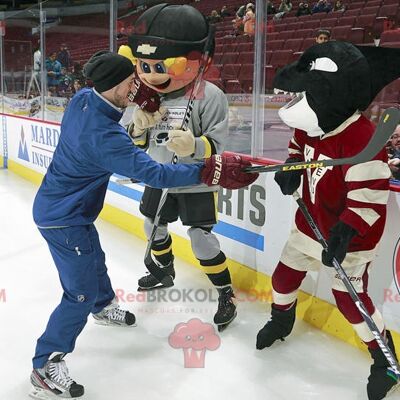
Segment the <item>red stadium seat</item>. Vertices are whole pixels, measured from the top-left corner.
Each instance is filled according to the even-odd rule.
[[[301,49],[303,42],[304,39],[302,38],[298,38],[300,39],[290,39],[285,42],[283,49],[289,49],[293,51],[293,52],[297,52]]]
[[[266,37],[268,41],[272,40],[276,40],[280,38],[279,37],[280,32],[268,32],[266,35]]]
[[[378,17],[390,17],[396,20],[399,14],[399,4],[390,4],[388,5],[382,6],[379,11]]]
[[[239,75],[239,79],[240,81],[244,80],[248,80],[253,79],[253,64],[243,64],[240,70]]]
[[[398,0],[383,0],[383,5],[396,4],[398,5]]]
[[[342,26],[349,25],[352,27],[354,26],[356,19],[356,17],[354,16],[343,16],[342,18],[338,18],[337,26]]]
[[[278,50],[274,52],[273,53],[271,59],[271,65],[275,67],[281,67],[289,63],[293,52],[290,50]]]
[[[271,41],[267,42],[267,49],[269,50],[273,50],[273,51],[282,49],[284,42],[284,40],[273,40],[275,41]]]
[[[380,8],[380,6],[373,6],[371,7],[365,6],[361,13],[366,15],[373,14],[377,15]]]
[[[385,43],[386,42],[395,42],[400,41],[400,29],[395,29],[397,30],[390,30],[382,32],[380,39],[381,39],[380,43],[381,45]]]
[[[251,43],[239,43],[237,46],[237,47],[236,51],[240,53],[245,52],[254,51],[254,42],[249,42]]]
[[[338,18],[323,18],[322,20],[321,18],[320,25],[322,27],[331,29],[337,25]]]
[[[364,28],[352,28],[349,34],[348,39],[351,43],[358,44],[363,44],[364,42],[364,38],[365,32]]]
[[[224,53],[231,52],[236,52],[237,44],[235,43],[231,43],[233,44],[227,44],[223,46],[223,51]]]
[[[225,92],[228,94],[234,94],[241,93],[242,91],[241,86],[239,81],[227,81],[225,84]]]
[[[234,81],[239,79],[239,74],[241,66],[241,64],[227,64],[222,67],[221,77],[223,81]]]
[[[279,39],[285,41],[292,38],[296,33],[296,32],[292,30],[290,31],[283,31],[279,32]]]
[[[296,31],[302,28],[303,24],[302,20],[301,22],[295,21],[297,22],[286,25],[286,30],[291,31]]]
[[[350,37],[351,26],[338,26],[332,29],[332,38],[336,40],[348,40],[349,35]]]
[[[381,46],[383,47],[398,48],[400,49],[400,41],[395,41],[397,42],[386,42],[382,45]]]
[[[380,7],[382,2],[381,0],[368,0],[366,4],[366,8],[367,7],[377,6]]]
[[[314,37],[315,35],[315,30],[311,29],[301,29],[296,32],[296,37],[301,38],[305,38]]]
[[[358,2],[350,3],[352,2],[346,3],[347,8],[350,9],[354,9],[361,10],[364,6],[364,1],[360,2]]]
[[[315,38],[305,38],[302,45],[301,51],[304,51],[310,47],[316,44]]]
[[[362,14],[360,15],[359,15],[356,22],[355,27],[362,27],[360,28],[372,27],[375,21],[376,17],[376,15],[374,14]]]
[[[238,57],[238,53],[236,52],[226,52],[228,53],[224,53],[221,59],[221,64],[235,64]]]
[[[343,16],[358,16],[360,12],[360,9],[349,9],[344,12]]]
[[[240,53],[237,59],[237,62],[243,64],[250,64],[254,62],[254,51],[250,52],[246,52]]]
[[[213,63],[216,64],[220,64],[221,62],[220,63],[223,54],[221,53],[214,53],[213,59]]]
[[[311,29],[315,30],[318,29],[321,25],[320,19],[316,20],[312,20],[308,21],[303,24],[303,29]]]

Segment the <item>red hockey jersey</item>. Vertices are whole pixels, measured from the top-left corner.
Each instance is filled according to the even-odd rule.
[[[329,230],[340,220],[351,226],[358,231],[358,235],[354,237],[349,246],[349,252],[363,252],[374,249],[382,236],[386,217],[386,206],[389,194],[389,183],[390,171],[387,164],[387,155],[384,148],[371,161],[351,166],[349,165],[305,170],[303,174],[303,184],[302,197],[325,238],[329,237]],[[305,161],[327,159],[334,159],[350,157],[358,153],[367,145],[375,130],[374,124],[363,116],[355,115],[343,123],[341,127],[323,137],[310,137],[303,131],[295,129],[294,135],[289,144],[289,151],[290,157],[300,158]],[[309,237],[315,240],[314,235],[302,213],[299,209],[296,214],[295,221],[298,230]]]

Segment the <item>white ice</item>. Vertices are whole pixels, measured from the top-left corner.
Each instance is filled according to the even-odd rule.
[[[365,388],[370,362],[368,354],[324,334],[301,321],[297,321],[292,335],[285,341],[262,351],[255,350],[255,338],[258,331],[268,319],[270,307],[264,303],[246,301],[239,304],[238,317],[230,327],[220,334],[221,344],[217,350],[205,352],[205,368],[184,368],[183,351],[171,348],[167,338],[177,324],[196,317],[210,323],[217,306],[213,300],[202,302],[149,302],[127,301],[122,304],[136,314],[138,326],[130,329],[113,328],[96,325],[91,318],[78,339],[75,351],[66,358],[71,376],[86,389],[85,400],[127,399],[174,400],[226,399],[233,400],[305,400],[320,399],[367,400]],[[38,187],[6,170],[0,170],[0,318],[0,400],[26,400],[30,385],[31,359],[37,338],[43,331],[52,310],[59,302],[62,292],[56,271],[46,244],[33,224],[31,213],[32,202]],[[125,294],[136,294],[137,280],[145,270],[142,262],[144,242],[100,219],[96,224],[107,259],[107,264],[114,288],[123,290]],[[177,277],[174,289],[212,289],[210,284],[201,271],[177,259]]]

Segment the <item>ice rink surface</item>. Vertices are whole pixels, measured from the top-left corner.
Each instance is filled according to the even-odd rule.
[[[177,259],[177,282],[163,300],[136,298],[137,280],[145,270],[142,260],[145,248],[144,242],[100,219],[96,224],[107,259],[107,264],[113,285],[123,301],[123,306],[134,312],[137,318],[137,327],[124,329],[99,326],[90,317],[83,332],[78,339],[74,353],[66,358],[71,377],[85,386],[87,400],[127,399],[172,400],[226,399],[233,400],[310,400],[314,399],[335,400],[367,400],[365,388],[370,361],[367,354],[324,334],[301,321],[297,321],[292,335],[284,342],[276,343],[272,348],[259,351],[255,349],[255,336],[269,317],[269,305],[248,300],[239,303],[237,319],[220,335],[220,346],[215,351],[205,351],[204,368],[184,368],[184,350],[171,348],[167,339],[177,324],[198,318],[205,323],[210,323],[217,306],[216,297],[208,280],[199,270]],[[48,317],[61,298],[62,292],[56,271],[46,244],[34,225],[31,214],[32,201],[38,187],[6,170],[0,170],[0,315],[1,319],[0,340],[0,400],[17,400],[28,399],[31,362],[36,340],[44,330]],[[198,295],[199,301],[182,301],[182,292],[190,290]],[[213,294],[204,301],[200,298],[210,290]],[[394,394],[389,399],[400,399],[400,394]]]

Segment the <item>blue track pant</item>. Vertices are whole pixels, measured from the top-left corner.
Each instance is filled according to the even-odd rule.
[[[76,339],[86,324],[88,315],[92,313],[98,313],[113,300],[115,294],[112,288],[105,263],[105,255],[101,248],[97,231],[93,224],[89,225],[50,229],[39,229],[42,235],[46,240],[58,271],[62,287],[64,291],[61,301],[51,315],[44,333],[38,340],[35,355],[33,359],[33,368],[42,368],[53,352],[69,353],[73,351]]]

